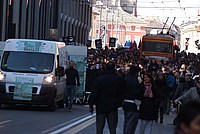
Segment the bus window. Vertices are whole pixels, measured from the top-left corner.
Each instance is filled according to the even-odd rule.
[[[144,41],[142,47],[142,51],[157,52],[168,53],[172,53],[172,44],[168,43],[160,42],[150,42]]]

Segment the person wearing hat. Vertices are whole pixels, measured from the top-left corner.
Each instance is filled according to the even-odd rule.
[[[118,75],[115,71],[115,66],[114,62],[108,62],[106,65],[106,71],[101,74],[95,81],[94,89],[91,92],[91,94],[89,100],[89,111],[92,112],[93,112],[93,105],[97,106],[96,107],[96,134],[102,134],[105,125],[105,121],[107,120],[109,128],[110,134],[116,134],[116,132],[118,121],[118,108],[121,106],[122,102],[122,98],[123,90],[126,85],[126,83],[124,79]]]
[[[139,99],[143,91],[142,91],[141,87],[137,78],[138,77],[138,73],[140,70],[140,68],[136,66],[132,65],[131,64],[129,72],[125,80],[126,80],[126,86],[123,93],[124,93],[124,100],[123,105],[124,115],[123,134],[134,134],[136,129],[139,118],[139,110],[137,102],[137,99]]]

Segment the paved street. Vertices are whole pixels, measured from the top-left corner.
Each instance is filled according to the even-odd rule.
[[[45,110],[46,109],[42,107],[12,106],[3,106],[3,107],[0,111],[0,133],[5,134],[45,134],[49,133],[54,134],[60,133],[71,134],[77,133],[78,134],[94,134],[95,132],[95,115],[91,116],[88,112],[88,111],[87,107],[78,105],[75,105],[73,111],[74,112],[69,112],[66,110],[62,109],[58,109],[54,112],[49,112]],[[172,116],[166,116],[165,120],[163,125],[156,123],[154,125],[153,130],[153,134],[173,134],[173,126],[168,124],[171,124],[174,117]],[[117,132],[118,134],[122,134],[123,115],[123,111],[119,109],[119,122]],[[104,131],[104,134],[109,134],[107,126],[106,127]],[[138,132],[138,127],[137,129],[137,134]]]
[[[164,124],[154,123],[153,130],[152,134],[173,134],[174,130],[173,132],[174,126],[170,124],[172,124],[172,119],[173,121],[174,116],[170,115],[168,116],[166,116],[164,122]],[[117,134],[122,134],[123,132],[123,127],[122,129],[123,123],[123,113],[120,109],[119,114],[119,119],[118,123]],[[94,134],[95,126],[95,124],[93,124],[88,127],[77,133],[78,134]],[[107,125],[106,124],[106,129],[104,130],[104,134],[109,134],[109,133]],[[136,134],[139,134],[139,131],[140,121],[137,128]]]
[[[49,112],[44,110],[46,109],[42,107],[26,107],[24,106],[10,107],[7,106],[0,109],[0,134],[31,134],[48,133],[61,127],[66,126],[70,124],[75,121],[79,120],[88,114],[87,110],[81,106],[74,106],[73,112],[69,112],[63,109],[58,109],[54,112]]]

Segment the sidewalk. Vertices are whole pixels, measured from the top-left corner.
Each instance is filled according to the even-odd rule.
[[[164,120],[163,124],[157,123],[154,122],[153,127],[152,134],[173,134],[174,132],[174,126],[172,125],[173,121],[173,120],[175,117],[175,115],[166,115],[164,116]],[[118,133],[118,134],[122,134],[123,132],[123,112],[121,111],[119,111],[119,118],[118,131],[117,129]],[[138,125],[136,130],[136,134],[139,134],[140,122],[139,120]],[[108,134],[110,133],[105,133]]]
[[[153,127],[152,134],[174,134],[174,126],[172,124],[173,120],[175,117],[175,115],[171,114],[173,115],[165,115],[164,118],[164,122],[163,124],[155,123],[154,122]],[[123,123],[124,119],[123,110],[119,110],[118,126],[117,130],[117,134],[123,134]],[[76,134],[86,134],[84,133],[90,134],[94,134],[96,131],[95,123],[93,124],[79,132]],[[105,125],[107,126],[105,126],[103,134],[109,134],[109,132],[107,124]],[[135,134],[139,134],[140,121],[139,121],[136,132]]]

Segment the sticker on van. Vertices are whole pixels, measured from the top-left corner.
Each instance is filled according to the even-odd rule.
[[[41,52],[42,50],[42,46],[43,48],[42,42],[28,41],[19,41],[18,40],[17,45],[16,47],[18,51],[22,51],[37,52]]]
[[[34,78],[24,77],[16,77],[15,83],[14,94],[14,98],[12,99],[19,100],[30,100],[28,101],[32,100],[32,92],[34,80]]]

